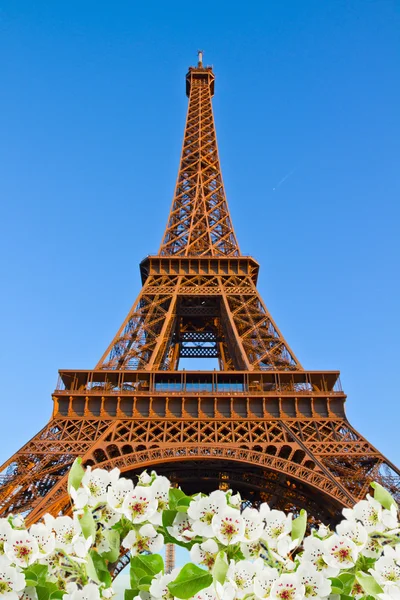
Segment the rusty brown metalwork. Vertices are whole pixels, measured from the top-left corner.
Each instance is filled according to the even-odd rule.
[[[165,573],[167,574],[171,572],[174,568],[175,566],[175,545],[173,544],[168,543],[167,545],[166,543],[165,556]]]
[[[54,408],[49,424],[3,465],[0,477],[0,515],[24,511],[32,523],[48,510],[55,514],[69,511],[66,481],[69,468],[76,457],[82,455],[84,463],[109,468],[118,467],[128,478],[145,469],[155,469],[189,492],[236,488],[248,502],[268,501],[272,507],[294,511],[305,507],[313,519],[335,522],[343,506],[350,506],[365,495],[370,482],[375,479],[399,497],[400,472],[347,422],[344,405],[346,400],[337,371],[305,371],[271,317],[257,290],[258,264],[253,258],[241,255],[230,218],[220,168],[211,99],[214,93],[214,73],[200,62],[187,73],[186,82],[189,105],[177,185],[159,255],[146,257],[140,265],[142,289],[130,312],[94,370],[62,370],[53,396]],[[181,358],[216,358],[220,371],[178,370]]]

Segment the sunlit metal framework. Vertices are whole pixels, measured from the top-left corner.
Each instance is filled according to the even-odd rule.
[[[345,397],[337,371],[305,371],[283,337],[256,289],[259,265],[253,258],[241,255],[230,218],[220,169],[211,100],[214,92],[214,71],[200,64],[190,68],[185,81],[189,105],[178,178],[168,222],[158,255],[145,258],[140,265],[142,288],[131,311],[93,371],[62,370],[53,396],[54,408],[49,424],[3,465],[1,472],[0,515],[24,511],[32,523],[45,512],[69,511],[66,487],[67,473],[76,456],[83,456],[84,463],[109,468],[118,467],[127,476],[133,476],[144,469],[154,469],[167,475],[189,493],[229,487],[239,490],[248,502],[268,501],[272,507],[295,511],[305,507],[313,519],[334,522],[343,506],[350,506],[365,495],[371,480],[379,481],[398,497],[400,486],[399,471],[348,423],[344,409]],[[217,358],[219,371],[179,371],[180,358]]]

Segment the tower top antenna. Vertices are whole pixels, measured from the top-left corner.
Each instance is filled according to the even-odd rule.
[[[203,65],[203,55],[204,51],[202,50],[198,50],[198,67],[202,67]]]

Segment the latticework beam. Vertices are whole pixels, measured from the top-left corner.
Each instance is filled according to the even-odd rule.
[[[166,229],[159,251],[160,255],[207,256],[239,256],[239,248],[231,221],[226,199],[219,160],[211,98],[213,93],[214,77],[211,69],[200,67],[190,69],[187,77],[189,97],[189,104],[180,165],[174,197]]]

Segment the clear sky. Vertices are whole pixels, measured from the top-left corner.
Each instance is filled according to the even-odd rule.
[[[184,80],[188,65],[195,64],[197,48],[205,49],[204,62],[214,66],[216,78],[215,114],[222,166],[230,209],[243,254],[252,254],[261,264],[259,288],[276,322],[306,369],[341,369],[350,422],[394,462],[399,464],[399,274],[400,6],[396,0],[217,2],[54,1],[2,1],[0,9],[0,116],[1,280],[0,313],[1,341],[1,463],[44,426],[52,411],[51,396],[59,368],[93,369],[140,290],[138,264],[145,255],[157,252],[165,225],[176,178],[187,105]]]

